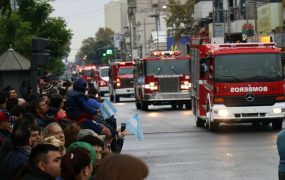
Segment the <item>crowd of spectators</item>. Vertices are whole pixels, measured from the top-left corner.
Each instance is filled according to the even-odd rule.
[[[148,168],[144,162],[138,158],[128,155],[120,154],[124,143],[124,139],[126,131],[121,132],[120,128],[117,128],[116,118],[103,119],[99,109],[102,100],[96,98],[96,89],[88,86],[86,81],[80,78],[72,82],[50,82],[43,78],[39,80],[37,96],[32,96],[31,92],[26,83],[22,84],[20,93],[17,92],[15,88],[9,86],[4,89],[0,90],[0,177],[4,180],[16,180],[20,179],[27,180],[41,179],[71,180],[103,179],[112,180],[130,179],[131,180],[141,180],[147,177],[148,173]]]

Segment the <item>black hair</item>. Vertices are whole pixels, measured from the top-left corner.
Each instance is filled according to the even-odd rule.
[[[38,131],[41,135],[41,128],[37,126],[33,125],[32,127],[31,125],[30,131]]]
[[[104,148],[104,142],[100,139],[99,138],[92,135],[88,135],[86,136],[81,139],[80,140],[80,141],[89,143],[90,145],[95,146],[95,145],[98,146],[102,147],[103,150]]]
[[[34,99],[31,103],[30,110],[31,113],[36,114],[37,114],[37,110],[39,107],[41,102],[43,101],[42,98],[38,98]]]
[[[24,114],[23,115],[20,121],[22,121],[20,122],[27,125],[30,126],[34,125],[36,121],[35,116],[33,113],[28,112]]]
[[[29,140],[31,135],[29,127],[25,125],[18,125],[20,126],[15,126],[12,133],[11,138],[12,142],[14,146],[25,146],[29,145]]]
[[[60,153],[60,149],[57,147],[53,145],[49,144],[39,144],[33,148],[31,152],[29,161],[30,165],[37,167],[37,164],[41,161],[47,161],[47,156],[48,152],[53,151],[59,151]]]
[[[6,95],[9,99],[10,95],[10,93],[8,93],[12,90],[16,90],[15,87],[9,86],[7,86],[4,90],[6,94]]]
[[[13,116],[20,117],[20,115],[26,113],[26,111],[25,107],[21,106],[17,104],[15,106],[14,105],[10,111],[10,114]]]
[[[81,147],[73,149],[69,152],[68,152],[62,157],[61,164],[61,175],[63,179],[73,180],[77,179],[74,177],[78,176],[83,169],[91,164],[92,160],[91,161],[91,156],[88,150],[84,148],[79,148]]]
[[[6,102],[7,97],[5,93],[2,91],[0,91],[0,104],[5,104]]]
[[[59,94],[53,94],[50,98],[50,106],[52,107],[59,108],[60,107],[63,100],[63,97]]]
[[[9,98],[6,102],[6,107],[7,111],[9,111],[10,112],[13,107],[18,104],[18,99],[16,98]]]

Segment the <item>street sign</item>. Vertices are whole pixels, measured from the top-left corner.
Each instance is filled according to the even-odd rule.
[[[224,28],[224,23],[214,23],[214,34],[215,32],[214,37],[224,37],[225,33]]]

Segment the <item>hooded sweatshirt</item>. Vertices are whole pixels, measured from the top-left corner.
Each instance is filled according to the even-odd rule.
[[[87,87],[87,83],[84,79],[80,78],[75,81],[73,85],[73,90],[72,90],[67,94],[66,107],[66,112],[69,119],[79,121],[87,117],[91,118],[94,115],[96,115],[96,109],[89,106],[88,101],[88,97],[85,93],[86,87]]]

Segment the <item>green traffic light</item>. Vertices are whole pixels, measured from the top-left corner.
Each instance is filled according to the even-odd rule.
[[[111,53],[112,55],[112,50],[111,49],[107,49],[106,52],[106,54],[110,55]]]

